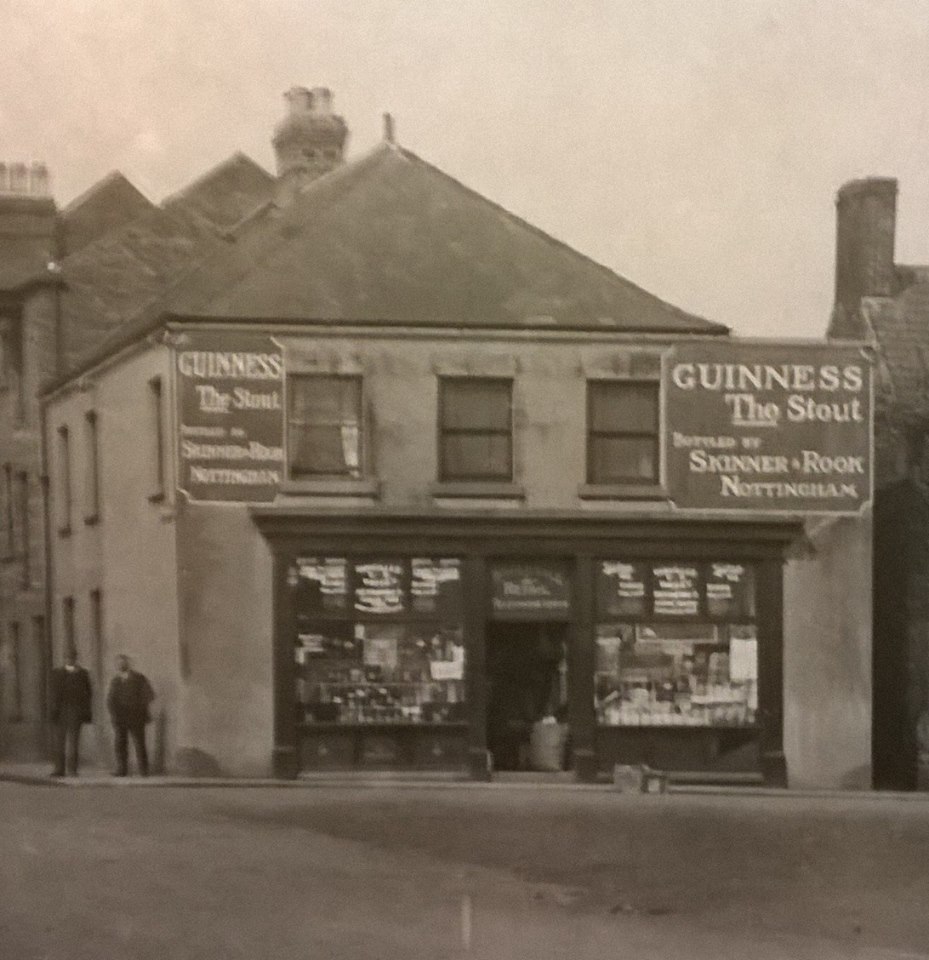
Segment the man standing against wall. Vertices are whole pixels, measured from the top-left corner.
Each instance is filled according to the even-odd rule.
[[[53,669],[51,680],[50,719],[56,730],[56,764],[51,776],[61,777],[66,774],[77,777],[79,764],[79,744],[81,725],[92,722],[92,691],[90,678],[86,670],[77,664],[77,652],[72,649],[66,652],[64,666]]]
[[[148,758],[146,742],[146,726],[151,720],[150,705],[154,698],[152,687],[144,675],[132,669],[130,659],[123,654],[116,658],[117,673],[110,685],[107,702],[114,729],[117,764],[116,776],[126,776],[128,772],[128,737],[132,736],[138,772],[143,776],[148,776]]]

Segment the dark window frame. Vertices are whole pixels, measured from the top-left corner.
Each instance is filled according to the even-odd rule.
[[[86,450],[85,505],[84,523],[90,525],[98,522],[100,510],[100,476],[99,453],[99,423],[97,414],[95,410],[88,410],[84,414]]]
[[[10,683],[11,701],[7,710],[7,719],[12,722],[22,721],[24,715],[23,710],[23,671],[21,626],[18,621],[10,621],[7,626],[8,661],[10,668]]]
[[[354,373],[344,374],[320,372],[288,373],[287,382],[287,403],[286,420],[287,442],[287,478],[297,482],[308,482],[332,480],[359,480],[367,476],[367,439],[366,402],[364,376]],[[358,435],[357,468],[346,467],[341,471],[296,468],[293,435],[295,430],[336,425],[325,423],[296,422],[294,411],[295,400],[298,395],[298,384],[322,381],[352,383],[356,388],[356,419]]]
[[[6,542],[5,557],[12,558],[15,554],[15,499],[13,477],[13,468],[11,463],[3,464],[4,482],[5,512],[6,532]]]
[[[153,489],[148,498],[150,502],[156,503],[165,499],[166,491],[166,447],[163,380],[161,376],[156,376],[149,379],[148,383],[150,414],[152,420],[154,447],[154,468],[152,472]]]
[[[456,376],[439,376],[438,382],[437,427],[438,467],[438,479],[440,483],[497,482],[512,483],[514,476],[514,379],[510,377]],[[507,424],[505,428],[467,428],[446,426],[445,419],[449,404],[446,391],[449,386],[462,383],[473,385],[484,385],[505,386],[508,392],[507,415]],[[498,473],[493,471],[458,473],[448,470],[444,439],[456,436],[506,437],[507,443],[507,469]]]
[[[31,518],[30,499],[31,491],[28,471],[18,471],[17,476],[20,522],[20,556],[22,563],[21,585],[26,590],[31,586]]]
[[[60,500],[59,508],[60,512],[58,532],[61,537],[70,536],[73,504],[71,450],[70,430],[68,426],[63,424],[59,426],[57,431],[58,441],[57,457],[59,472],[58,492]]]
[[[588,379],[587,383],[586,424],[586,483],[593,485],[639,486],[658,485],[661,481],[661,449],[660,445],[661,407],[660,381],[651,379]],[[654,394],[654,420],[652,430],[631,429],[623,430],[594,430],[593,411],[597,391],[621,390],[630,387],[640,389],[646,386]],[[651,477],[634,476],[622,477],[607,477],[597,476],[595,466],[595,449],[597,440],[651,440],[653,445],[653,456],[654,470]]]
[[[89,598],[91,609],[91,668],[93,672],[94,690],[98,697],[102,694],[104,682],[104,657],[105,645],[104,641],[105,617],[103,603],[103,594],[101,588],[96,588],[89,591]]]
[[[62,609],[63,655],[67,655],[69,651],[76,651],[77,647],[76,640],[76,605],[74,595],[62,596]]]

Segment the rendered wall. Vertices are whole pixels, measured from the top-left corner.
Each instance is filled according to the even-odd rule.
[[[791,558],[785,566],[784,623],[785,654],[784,675],[785,705],[784,739],[789,785],[798,788],[871,789],[872,638],[871,595],[871,514],[862,517],[809,522],[807,555]]]
[[[102,766],[112,762],[112,736],[105,710],[105,689],[113,675],[115,654],[126,653],[150,680],[156,692],[155,721],[149,729],[149,747],[156,769],[163,764],[172,765],[177,733],[179,674],[175,519],[172,489],[169,484],[159,499],[150,379],[159,375],[165,385],[163,408],[166,425],[170,423],[169,354],[163,347],[151,347],[94,377],[88,377],[85,390],[72,390],[48,406],[47,417],[52,501],[54,650],[56,663],[60,663],[64,644],[63,597],[74,597],[77,646],[83,663],[90,671],[95,688],[95,735],[96,759]],[[84,414],[91,409],[97,414],[100,492],[99,519],[90,520],[88,453]],[[62,534],[62,493],[58,429],[67,424],[71,439],[72,504],[70,534]],[[103,637],[95,637],[91,593],[102,592]],[[172,476],[169,442],[164,476]]]
[[[437,498],[431,488],[437,478],[437,434],[438,378],[442,376],[512,377],[514,381],[514,481],[524,487],[524,504],[530,508],[581,509],[578,490],[586,481],[586,379],[627,377],[658,380],[662,347],[618,343],[615,336],[556,336],[546,341],[535,331],[527,335],[496,336],[483,332],[435,337],[348,337],[280,338],[285,345],[285,362],[289,373],[309,372],[363,374],[369,442],[367,458],[370,474],[381,482],[380,502],[392,506],[432,506]]]
[[[272,576],[270,551],[242,505],[183,505],[179,521],[179,593],[184,696],[176,767],[191,775],[219,775],[270,776],[273,741],[272,672]]]

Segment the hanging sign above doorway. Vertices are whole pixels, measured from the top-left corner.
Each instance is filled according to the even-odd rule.
[[[570,614],[571,588],[570,573],[566,564],[530,562],[496,562],[491,568],[491,611],[494,618],[505,619],[557,620],[566,618]]]

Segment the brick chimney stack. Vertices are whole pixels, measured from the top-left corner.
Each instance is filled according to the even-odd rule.
[[[855,327],[862,297],[892,296],[896,291],[894,255],[897,185],[896,179],[875,177],[848,182],[842,186],[836,196],[837,221],[834,326]]]
[[[280,187],[278,199],[290,200],[301,186],[326,173],[342,163],[348,130],[343,118],[333,113],[333,98],[330,90],[323,87],[312,88],[294,87],[284,95],[288,108],[288,113],[275,129],[272,141],[275,150]]]

